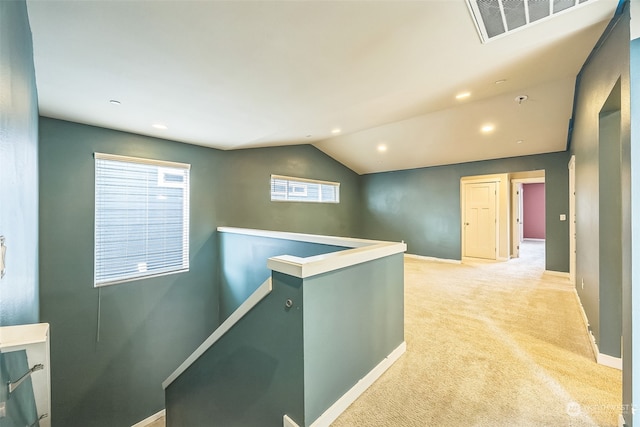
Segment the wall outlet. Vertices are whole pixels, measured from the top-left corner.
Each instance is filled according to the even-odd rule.
[[[560,221],[566,221],[566,214],[560,214]]]

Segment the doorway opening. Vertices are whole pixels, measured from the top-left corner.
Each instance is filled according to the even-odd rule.
[[[544,250],[546,237],[545,190],[545,184],[544,171],[539,171],[541,176],[522,178],[511,178],[512,191],[511,216],[512,227],[511,258],[516,258],[534,256],[545,256]],[[530,254],[526,253],[531,250]]]

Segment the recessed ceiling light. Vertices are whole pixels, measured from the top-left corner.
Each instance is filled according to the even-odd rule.
[[[462,92],[458,94],[457,94],[455,98],[458,99],[464,99],[470,97],[471,93],[469,92]]]
[[[519,144],[523,143],[525,141],[521,140],[517,140],[516,143]]]
[[[387,146],[384,144],[380,144],[377,146],[377,150],[380,152],[384,152],[387,151]]]
[[[494,130],[495,128],[496,127],[492,124],[486,124],[482,126],[481,131],[484,133],[488,133]]]
[[[337,134],[341,133],[341,129],[339,128],[335,128],[331,130],[332,135],[333,134]]]
[[[121,105],[121,102],[117,100],[112,99],[108,102],[114,105]]]
[[[169,128],[165,125],[160,123],[157,123],[152,125],[152,127],[156,129],[165,130]]]
[[[506,82],[508,80],[506,79],[500,79],[498,80],[497,81],[496,79],[495,84],[501,84]]]

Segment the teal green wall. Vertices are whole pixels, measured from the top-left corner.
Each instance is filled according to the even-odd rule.
[[[250,228],[352,237],[361,234],[359,216],[360,212],[359,179],[358,175],[310,145],[292,146],[225,151],[225,160],[229,166],[229,176],[217,175],[225,182],[224,195],[226,201],[220,201],[224,220],[219,225],[237,226]],[[326,204],[295,202],[270,202],[270,178],[273,174],[340,182],[340,204]]]
[[[282,255],[289,255],[301,257],[306,257],[333,252],[345,249],[344,247],[325,245],[306,242],[221,232],[218,237],[219,243],[219,256],[221,260],[220,273],[220,322],[222,322],[252,294],[267,278],[271,277],[271,270],[267,268],[267,260],[271,257]]]
[[[623,249],[623,195],[622,182],[628,181],[621,153],[628,152],[630,142],[629,127],[629,19],[627,14],[603,37],[602,42],[582,69],[576,96],[575,120],[571,142],[571,151],[575,156],[576,198],[576,288],[588,319],[589,325],[601,353],[620,358],[621,323],[622,313],[620,302],[621,298],[623,269],[622,257]],[[611,116],[610,108],[621,110],[619,114]]]
[[[30,377],[27,379],[9,395],[7,384],[15,382],[30,369],[28,362],[26,350],[18,350],[0,354],[0,398],[0,402],[6,402],[6,416],[0,418],[0,426],[5,427],[21,427],[33,425],[38,419],[37,409],[33,392],[33,385]]]
[[[265,427],[281,427],[285,413],[302,426],[304,408],[303,377],[304,356],[303,351],[303,336],[302,279],[274,272],[272,277],[273,290],[200,357],[166,389],[167,427],[204,427],[209,426],[242,427],[256,426]],[[288,309],[284,305],[286,299],[292,299],[295,305]]]
[[[131,425],[164,408],[163,392],[159,384],[219,325],[221,297],[216,227],[226,225],[243,227],[274,228],[311,233],[356,235],[358,198],[357,175],[313,147],[307,146],[227,152],[52,119],[40,118],[40,287],[42,320],[51,323],[53,426],[106,426]],[[155,278],[97,289],[93,289],[94,151],[191,163],[190,272]],[[340,181],[343,203],[329,205],[270,202],[270,173]],[[97,325],[99,303],[101,308],[99,331]]]
[[[461,260],[460,211],[460,178],[468,176],[538,170],[545,170],[546,234],[546,270],[568,272],[569,264],[568,221],[559,221],[560,214],[568,214],[568,153],[556,153],[416,169],[366,175],[362,179],[362,194],[365,213],[366,236],[370,238],[397,241],[404,240],[408,246],[407,253],[456,260]]]
[[[6,264],[6,276],[0,280],[0,326],[39,322],[38,271],[38,111],[31,33],[28,19],[26,2],[22,0],[0,1],[0,236],[5,236],[7,245]]]
[[[42,320],[51,324],[52,421],[54,426],[129,426],[164,408],[164,398],[161,383],[210,333],[218,324],[217,272],[214,231],[218,221],[219,184],[216,171],[222,167],[222,157],[214,150],[61,121],[42,118],[40,124],[40,287]],[[97,289],[93,287],[94,152],[99,152],[191,163],[190,272],[165,276]]]
[[[404,341],[404,272],[403,253],[390,256],[304,279],[304,379],[305,425],[309,425],[321,415],[340,397],[355,385]]]
[[[403,253],[302,279],[276,272],[272,273],[273,290],[240,320],[166,389],[167,427],[198,426],[281,426],[283,414],[289,415],[299,426],[309,426],[345,393],[355,385],[404,341],[404,272]],[[259,237],[222,233],[220,239],[225,250],[250,255],[257,264],[265,264],[273,246],[314,254],[336,251],[336,247],[319,244],[297,242]],[[245,266],[223,263],[224,274],[234,276],[237,283],[242,279]],[[284,304],[288,298],[294,303],[289,309]]]

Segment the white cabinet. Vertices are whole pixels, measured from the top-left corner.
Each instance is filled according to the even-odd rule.
[[[33,398],[39,423],[34,424],[43,427],[50,427],[51,423],[50,417],[51,411],[50,386],[49,323],[0,327],[0,353],[7,359],[11,356],[26,355],[26,362],[20,361],[24,364],[22,373],[11,373],[9,384],[0,385],[6,387],[0,394],[0,417],[5,417],[9,419],[18,415],[12,413],[13,407],[11,400],[16,398],[21,388],[26,389],[25,383],[31,383],[33,391]]]

